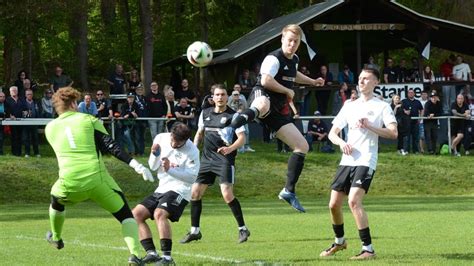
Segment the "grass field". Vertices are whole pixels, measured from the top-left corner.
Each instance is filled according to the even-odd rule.
[[[349,257],[359,252],[360,244],[352,217],[346,212],[346,235],[349,245],[348,249],[329,259],[319,259],[319,253],[331,243],[333,237],[325,199],[316,200],[308,199],[303,201],[308,211],[305,215],[296,213],[282,202],[276,200],[243,200],[242,204],[247,223],[252,234],[247,243],[237,244],[237,231],[235,222],[227,206],[220,201],[212,200],[204,201],[202,221],[203,240],[185,245],[177,243],[189,227],[189,207],[180,222],[173,224],[174,259],[180,265],[193,264],[299,265],[329,264],[327,265],[358,264],[349,261]],[[472,238],[472,219],[474,215],[474,197],[369,197],[366,204],[370,219],[374,246],[379,257],[370,264],[465,265],[472,265],[474,258],[474,242]],[[34,265],[105,264],[110,265],[125,264],[128,253],[122,240],[118,223],[109,215],[90,202],[68,208],[64,232],[65,248],[59,252],[48,245],[44,239],[44,234],[49,227],[46,204],[36,205],[0,205],[0,234],[2,265]]]
[[[275,197],[284,183],[288,154],[279,154],[274,151],[275,144],[252,143],[257,152],[239,155],[236,162],[237,170],[237,183],[234,189],[242,204],[246,222],[252,234],[247,243],[238,245],[236,224],[228,207],[222,202],[217,188],[213,188],[205,195],[202,219],[203,240],[183,246],[178,242],[188,229],[190,223],[189,206],[179,223],[173,223],[173,256],[178,264],[224,265],[233,264],[264,265],[280,265],[351,264],[348,258],[359,252],[360,244],[353,219],[345,206],[346,232],[350,247],[332,259],[319,259],[319,253],[334,241],[327,206],[330,182],[340,158],[340,153],[331,154],[309,153],[304,170],[297,188],[298,194],[308,212],[304,214],[297,213]],[[402,157],[396,154],[393,146],[382,146],[377,171],[365,204],[369,215],[374,245],[378,258],[370,264],[463,265],[474,265],[473,221],[474,217],[474,172],[472,168],[473,156],[454,157],[413,155]],[[48,214],[49,191],[57,176],[57,162],[49,147],[41,146],[42,158],[20,158],[8,156],[0,157],[0,247],[1,265],[66,265],[125,264],[128,254],[121,236],[120,227],[114,218],[93,204],[88,202],[67,208],[67,217],[64,233],[66,248],[60,251],[55,250],[46,243],[43,236],[49,227]],[[105,162],[111,174],[115,177],[133,206],[154,189],[156,185],[144,182],[131,168],[111,157],[106,157]],[[155,232],[155,244],[159,246],[157,236]],[[148,158],[137,158],[144,163]]]

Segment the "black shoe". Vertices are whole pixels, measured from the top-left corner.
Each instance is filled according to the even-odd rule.
[[[246,124],[248,124],[248,117],[246,114],[242,114],[236,113],[237,114],[233,116],[230,126],[235,129],[240,127]]]
[[[46,234],[46,240],[53,246],[59,250],[60,249],[64,248],[64,244],[62,239],[58,240],[59,241],[54,241],[53,239],[53,235],[51,231],[48,231]]]
[[[179,242],[183,244],[188,243],[192,241],[196,241],[201,239],[202,237],[201,231],[196,234],[192,234],[191,232],[188,232],[181,241]]]
[[[175,263],[173,259],[171,258],[172,259],[167,259],[163,257],[161,257],[157,263],[154,265],[175,265]]]
[[[242,243],[248,240],[248,238],[250,235],[250,231],[247,229],[243,229],[239,230],[239,238],[238,243]]]
[[[129,266],[142,265],[142,260],[141,260],[136,256],[133,254],[131,254],[128,259],[128,264]]]
[[[146,256],[142,258],[142,263],[145,264],[149,264],[157,262],[161,259],[160,258],[156,252],[147,252],[147,254]]]

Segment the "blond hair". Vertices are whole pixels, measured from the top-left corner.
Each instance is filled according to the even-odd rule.
[[[281,32],[283,36],[289,31],[296,35],[298,35],[300,38],[301,40],[303,33],[303,31],[299,25],[295,24],[290,24],[286,26],[282,29],[282,32]]]
[[[71,87],[65,87],[61,88],[53,94],[52,99],[53,105],[55,109],[58,114],[61,114],[69,110],[71,110],[71,105],[73,102],[77,102],[77,100],[81,98],[81,93],[75,89]]]

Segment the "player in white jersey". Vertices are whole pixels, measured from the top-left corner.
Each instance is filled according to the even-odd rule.
[[[169,221],[177,222],[182,214],[185,207],[191,199],[191,189],[192,185],[196,179],[200,166],[199,151],[190,139],[191,135],[190,129],[183,123],[178,122],[172,125],[171,133],[163,133],[159,134],[154,138],[149,159],[149,165],[152,171],[157,170],[157,176],[159,180],[159,185],[152,195],[146,198],[133,209],[133,214],[138,224],[140,241],[147,254],[142,261],[145,263],[157,262],[157,265],[174,264],[171,254],[172,245],[171,228]],[[150,218],[155,220],[160,237],[160,245],[163,256],[159,257],[152,239],[152,235],[149,227],[145,221]]]
[[[361,71],[358,82],[360,93],[360,98],[345,104],[333,121],[333,126],[329,134],[329,138],[334,144],[338,145],[343,153],[341,161],[331,186],[332,190],[329,205],[335,237],[335,242],[319,255],[323,257],[333,255],[339,251],[347,248],[347,243],[344,237],[344,226],[342,208],[343,201],[348,194],[348,203],[355,220],[362,243],[362,252],[350,259],[369,259],[375,257],[375,253],[373,249],[371,239],[367,215],[362,204],[363,198],[368,191],[376,168],[378,153],[378,137],[396,139],[398,134],[396,120],[392,110],[388,104],[374,96],[373,92],[379,81],[379,71],[370,67]],[[340,130],[348,126],[349,130],[347,142],[339,137]]]

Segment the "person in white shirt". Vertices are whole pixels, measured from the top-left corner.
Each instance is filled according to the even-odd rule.
[[[343,154],[331,186],[332,190],[329,205],[335,237],[335,242],[327,249],[321,252],[320,257],[333,256],[337,252],[347,248],[347,243],[344,237],[344,227],[342,207],[343,201],[348,194],[348,203],[356,222],[360,238],[363,244],[361,253],[351,258],[357,260],[374,258],[375,254],[372,245],[367,215],[362,204],[363,198],[368,191],[376,169],[378,154],[378,137],[396,139],[398,134],[396,119],[390,105],[374,96],[374,88],[379,82],[379,71],[372,68],[364,68],[360,74],[358,83],[361,97],[345,104],[333,121],[333,126],[329,134],[329,139],[335,144],[339,146]],[[345,126],[349,126],[348,138],[347,142],[339,137],[339,133]]]
[[[133,214],[138,224],[140,241],[147,254],[142,261],[145,263],[159,262],[163,264],[173,263],[171,256],[172,241],[171,236],[171,226],[169,222],[177,222],[182,214],[185,207],[191,199],[191,188],[198,174],[200,164],[199,151],[190,139],[191,135],[191,131],[188,126],[179,122],[175,122],[172,127],[170,133],[163,133],[159,134],[154,138],[149,159],[149,165],[152,171],[157,170],[157,176],[159,180],[159,185],[156,189],[153,194],[146,198],[132,210]],[[155,221],[160,237],[160,244],[163,257],[158,257],[149,226],[144,222],[149,218]]]
[[[469,65],[463,62],[463,57],[459,55],[456,58],[456,65],[454,66],[452,71],[453,79],[457,81],[473,81],[472,76],[471,70]]]

